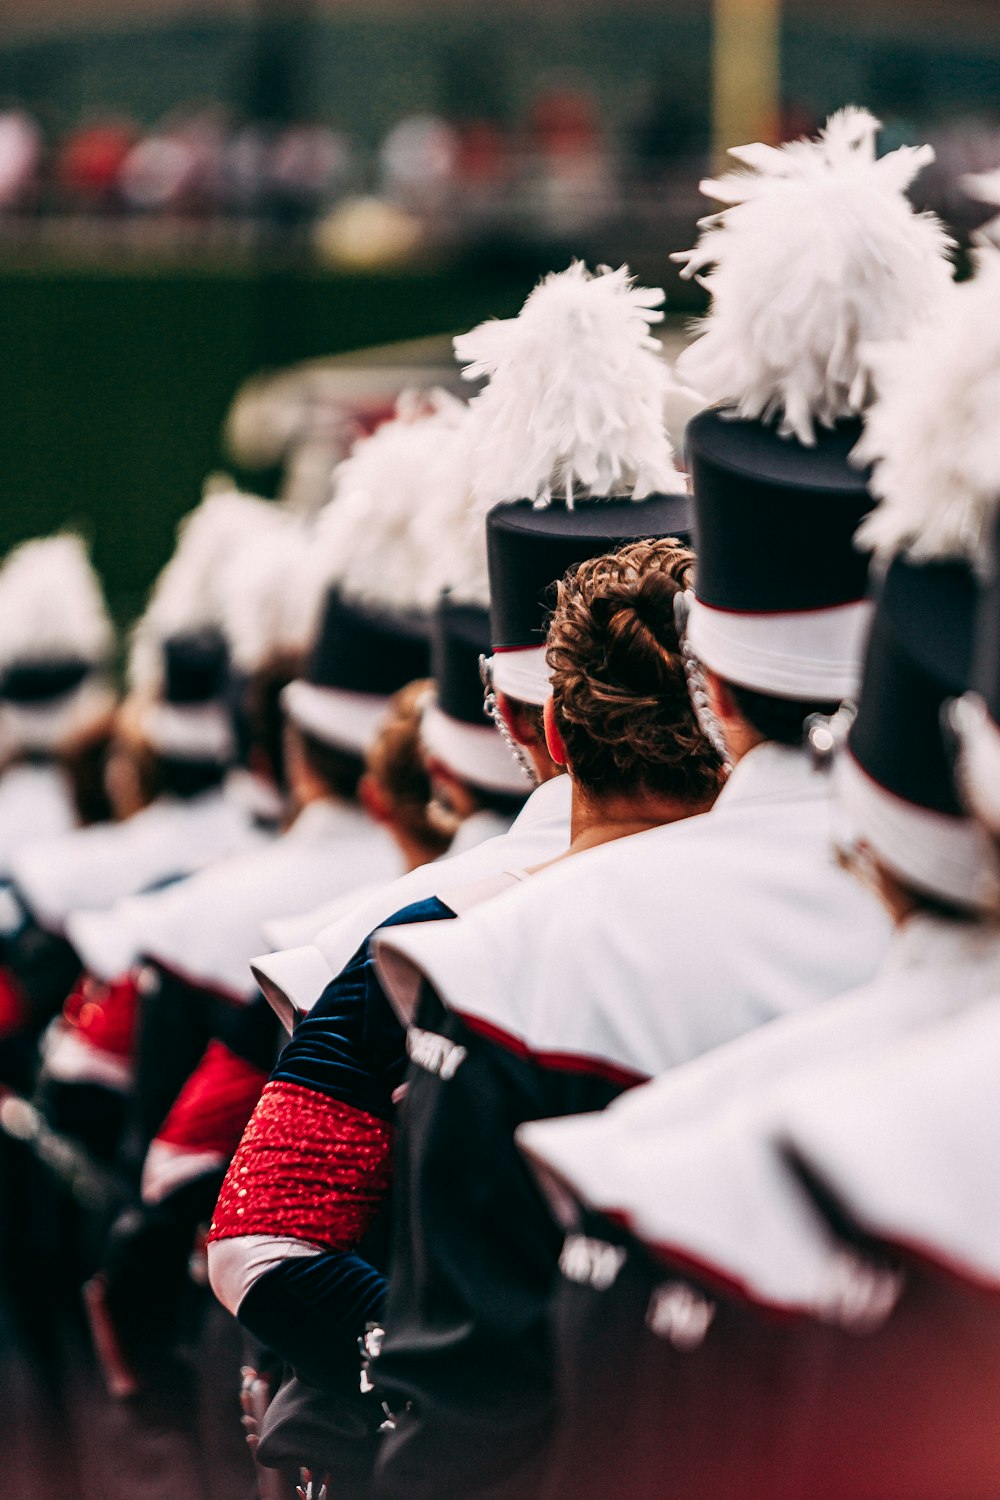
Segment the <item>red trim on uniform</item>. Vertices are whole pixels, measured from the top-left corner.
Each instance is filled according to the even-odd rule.
[[[26,999],[19,983],[7,968],[0,967],[0,1038],[4,1038],[17,1034],[29,1020],[30,1014]]]
[[[960,1258],[946,1254],[941,1250],[920,1240],[870,1229],[871,1234],[877,1234],[878,1246],[887,1248],[903,1258],[914,1261],[923,1269],[940,1274],[993,1298],[1000,1297],[1000,1277],[978,1269]]]
[[[162,960],[154,955],[149,955],[149,961],[169,976],[187,987],[220,999],[231,1005],[245,1005],[251,997],[245,992],[225,988],[220,984],[202,979],[173,964]]]
[[[639,1232],[630,1214],[623,1210],[602,1210],[602,1214],[610,1222],[626,1230],[642,1243],[655,1258],[666,1263],[666,1269],[681,1275],[689,1275],[716,1294],[752,1306],[762,1314],[781,1322],[790,1322],[806,1317],[815,1317],[815,1309],[791,1304],[777,1304],[760,1295],[748,1282],[681,1248],[666,1241],[652,1240]]]
[[[470,1030],[520,1057],[531,1060],[546,1070],[598,1077],[627,1089],[648,1080],[650,1074],[586,1054],[541,1050],[530,1047],[524,1040],[477,1016],[456,1009],[455,1013]]]
[[[135,1048],[139,1000],[139,993],[135,975],[130,972],[109,983],[103,982],[88,974],[83,975],[63,1006],[63,1021],[76,1031],[81,1041],[98,1051],[127,1062],[132,1060]]]
[[[356,1248],[388,1192],[392,1176],[392,1129],[386,1122],[301,1085],[272,1080],[267,1084],[226,1176],[213,1219],[209,1240],[259,1234],[305,1239],[341,1252]]]
[[[236,1149],[268,1078],[268,1074],[235,1054],[219,1040],[212,1040],[206,1049],[201,1061],[186,1082],[157,1134],[157,1141],[186,1151],[217,1153],[227,1162]]]

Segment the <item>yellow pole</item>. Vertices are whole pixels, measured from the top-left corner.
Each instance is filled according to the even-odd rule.
[[[724,166],[725,152],[731,146],[756,141],[777,143],[780,111],[780,30],[781,0],[714,0],[713,83],[713,158],[716,171]]]

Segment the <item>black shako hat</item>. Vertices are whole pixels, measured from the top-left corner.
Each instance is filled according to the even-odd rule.
[[[815,444],[810,447],[766,424],[738,419],[730,408],[700,412],[689,423],[686,434],[687,460],[692,479],[697,580],[687,631],[693,648],[704,664],[734,683],[779,697],[836,701],[854,694],[870,608],[867,595],[868,557],[855,547],[854,535],[873,503],[868,488],[869,472],[852,464],[849,457],[861,434],[861,422],[845,419],[831,429],[817,428]]]
[[[445,595],[440,602],[434,618],[432,630],[431,661],[438,705],[442,712],[458,722],[478,727],[490,728],[484,709],[484,694],[480,670],[480,658],[490,650],[490,612],[477,606],[455,602]]]
[[[482,607],[456,602],[444,595],[435,613],[432,632],[432,672],[436,693],[423,714],[421,733],[426,753],[472,786],[495,792],[526,796],[529,789],[523,772],[484,710],[484,692],[480,666],[481,658],[490,652],[491,633],[489,612]]]
[[[197,629],[176,631],[161,641],[162,667],[162,687],[157,700],[148,707],[144,720],[147,737],[158,753],[168,759],[186,762],[226,763],[235,757],[236,740],[230,702],[229,653],[224,635],[217,627],[207,626]]]
[[[494,685],[514,699],[542,705],[550,692],[544,645],[559,579],[583,562],[644,538],[674,537],[688,544],[692,530],[691,503],[685,495],[654,495],[642,500],[588,497],[577,500],[572,508],[554,505],[536,508],[528,500],[494,507],[486,517]]]
[[[921,564],[899,557],[892,563],[879,590],[865,660],[859,704],[838,769],[839,792],[855,830],[885,864],[914,889],[961,906],[975,906],[989,862],[985,839],[978,827],[964,815],[956,783],[947,714],[948,704],[968,687],[977,586],[965,563],[938,561]]]
[[[430,662],[429,622],[426,617],[411,613],[394,613],[347,599],[334,587],[327,590],[319,627],[303,678],[291,682],[283,691],[282,704],[293,721],[305,732],[334,747],[361,755],[368,749],[384,716],[387,699],[411,681],[429,676]]]
[[[177,705],[200,704],[225,698],[228,689],[229,671],[229,655],[225,638],[219,628],[207,627],[199,630],[180,632],[170,636],[163,642],[163,697],[166,702]]]
[[[76,741],[102,728],[117,699],[110,672],[115,636],[85,542],[78,535],[63,533],[22,542],[4,557],[0,571],[0,709],[3,719],[3,739],[8,754],[23,752],[44,757],[61,754]]]
[[[981,584],[976,609],[971,686],[986,706],[990,719],[1000,732],[1000,509],[993,530],[992,564],[989,575]]]
[[[999,509],[987,542],[990,560],[988,575],[981,579],[976,607],[969,691],[951,706],[950,719],[960,745],[960,774],[961,792],[971,809],[996,836],[1000,836],[1000,513]]]

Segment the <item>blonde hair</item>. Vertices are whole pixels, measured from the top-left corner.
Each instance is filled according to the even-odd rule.
[[[420,725],[424,707],[433,691],[431,680],[415,680],[390,697],[382,727],[366,757],[367,769],[383,790],[392,805],[394,816],[402,831],[428,849],[430,858],[445,851],[450,843],[450,833],[444,833],[435,824],[429,810],[432,794],[430,779],[425,763],[420,736]]]

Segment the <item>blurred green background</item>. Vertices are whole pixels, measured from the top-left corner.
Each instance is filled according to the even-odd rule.
[[[201,270],[131,271],[41,268],[0,271],[0,447],[4,492],[0,513],[0,551],[21,537],[71,522],[89,534],[116,613],[125,619],[135,613],[150,579],[168,556],[177,519],[198,500],[204,476],[214,468],[234,468],[221,446],[221,424],[238,385],[251,373],[300,359],[469,326],[486,316],[514,313],[533,281],[523,267],[504,272],[479,268],[387,276],[335,276],[305,271]],[[251,487],[259,476],[242,476]]]

